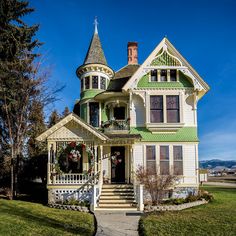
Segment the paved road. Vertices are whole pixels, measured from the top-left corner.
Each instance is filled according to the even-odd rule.
[[[97,222],[98,228],[97,226],[97,231],[96,236],[138,236],[138,224],[140,217],[141,213],[139,212],[131,211],[133,212],[115,211],[111,212],[107,211],[95,211],[95,215]]]
[[[232,187],[236,187],[236,184],[235,183],[231,183],[217,182],[206,182],[204,183],[203,184],[203,185],[207,185],[220,186]]]

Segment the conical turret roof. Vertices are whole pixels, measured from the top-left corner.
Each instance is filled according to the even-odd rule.
[[[94,63],[102,64],[107,65],[107,62],[102,47],[98,33],[96,26],[95,29],[94,34],[90,43],[89,49],[88,50],[84,61],[84,65]]]

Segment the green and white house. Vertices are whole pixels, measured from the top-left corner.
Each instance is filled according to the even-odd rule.
[[[198,145],[199,141],[197,131],[197,103],[209,89],[206,83],[179,52],[175,48],[165,36],[162,40],[142,64],[138,65],[137,52],[137,42],[128,42],[128,64],[116,72],[108,65],[102,48],[96,25],[95,29],[84,63],[78,67],[76,73],[81,83],[80,98],[76,103],[73,112],[38,137],[37,141],[47,141],[48,147],[48,175],[47,179],[48,201],[52,203],[65,200],[71,197],[82,200],[86,199],[90,201],[93,209],[137,207],[142,210],[143,204],[143,195],[142,186],[136,181],[135,174],[136,169],[141,165],[154,173],[164,175],[172,174],[180,176],[180,180],[172,193],[176,198],[196,191],[199,185],[198,172]]]

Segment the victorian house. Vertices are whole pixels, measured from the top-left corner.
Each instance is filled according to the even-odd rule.
[[[197,103],[210,88],[194,69],[169,41],[165,36],[142,64],[138,64],[138,42],[129,42],[127,49],[127,64],[116,72],[108,65],[101,44],[96,25],[83,65],[79,66],[76,72],[81,84],[79,99],[76,103],[73,112],[38,137],[37,141],[46,141],[48,146],[48,174],[47,178],[48,198],[49,202],[63,201],[69,198],[90,201],[94,209],[113,208],[137,208],[142,209],[142,201],[143,197],[142,188],[136,180],[135,173],[138,167],[142,166],[155,174],[164,175],[180,175],[180,180],[171,194],[177,197],[186,195],[197,190],[199,185],[198,172],[198,151],[197,118]]]

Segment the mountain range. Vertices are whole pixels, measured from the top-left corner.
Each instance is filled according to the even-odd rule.
[[[211,169],[216,167],[217,166],[222,166],[227,168],[231,168],[232,166],[236,166],[236,161],[230,160],[229,161],[225,160],[213,159],[211,160],[205,160],[199,161],[199,167],[202,169]]]

